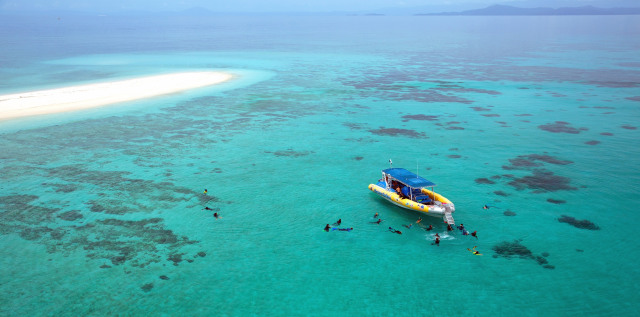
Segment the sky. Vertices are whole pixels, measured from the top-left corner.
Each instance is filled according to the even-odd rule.
[[[0,10],[4,11],[27,10],[53,10],[98,11],[110,12],[119,11],[177,11],[200,7],[216,12],[321,12],[344,11],[363,11],[390,8],[432,7],[436,10],[449,8],[454,9],[472,9],[481,8],[495,4],[505,4],[525,7],[546,6],[546,7],[591,5],[605,7],[609,4],[621,3],[634,4],[634,7],[640,6],[640,0],[0,0]],[[630,5],[619,5],[628,7]]]

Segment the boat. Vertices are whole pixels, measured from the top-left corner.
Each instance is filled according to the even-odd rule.
[[[390,168],[382,170],[382,178],[375,184],[370,184],[368,188],[375,193],[396,205],[400,207],[420,212],[426,215],[438,217],[442,217],[445,223],[455,226],[455,222],[451,214],[456,210],[454,204],[444,196],[435,192],[433,188],[436,184],[412,172],[403,168]],[[398,188],[402,195],[397,192]]]

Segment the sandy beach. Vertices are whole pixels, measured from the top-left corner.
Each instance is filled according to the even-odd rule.
[[[75,86],[46,90],[34,91],[0,96],[0,120],[22,117],[72,111],[96,107],[123,102],[164,95],[217,84],[230,80],[234,76],[228,73],[208,71],[188,72],[174,73],[116,81]]]

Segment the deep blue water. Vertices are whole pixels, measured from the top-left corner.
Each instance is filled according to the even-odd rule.
[[[640,17],[186,17],[142,18],[102,17],[4,17],[0,22],[0,94],[49,88],[182,70],[227,70],[239,78],[221,86],[73,113],[0,122],[0,314],[5,315],[331,315],[633,315],[637,312],[638,245],[636,234],[640,221],[635,209],[640,187]],[[436,189],[456,204],[455,221],[478,233],[478,239],[447,231],[440,218],[425,218],[421,224],[436,228],[429,233],[415,223],[419,215],[390,205],[367,189],[390,160],[439,184]],[[353,232],[323,232],[323,226],[340,219]],[[435,231],[444,237],[439,247],[432,244]],[[371,224],[376,211],[384,221],[381,225]],[[484,254],[476,257],[466,250],[475,246]],[[204,206],[217,210],[222,217],[216,220]],[[402,236],[388,232],[389,226],[403,231]]]

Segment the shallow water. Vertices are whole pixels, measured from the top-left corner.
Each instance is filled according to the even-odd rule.
[[[0,151],[0,268],[3,315],[103,315],[107,314],[274,315],[476,315],[553,314],[632,315],[636,310],[638,245],[633,236],[640,221],[633,211],[640,182],[638,123],[640,91],[638,17],[565,17],[507,18],[435,17],[296,17],[134,20],[107,17],[100,19],[3,20],[0,28],[11,47],[0,54],[0,94],[162,72],[201,69],[229,70],[241,75],[236,81],[221,86],[75,113],[1,122]],[[417,220],[420,215],[392,206],[366,188],[377,180],[390,159],[438,184],[437,190],[456,204],[455,221],[478,233],[478,240],[456,231],[448,235],[440,218],[424,218],[422,224],[435,226],[435,231],[402,227]],[[321,228],[340,219],[353,232],[324,232]],[[434,231],[444,236],[439,247],[432,245]],[[473,256],[466,249],[477,245],[483,256]],[[372,225],[377,211],[385,222]],[[402,236],[388,232],[389,226],[403,231]],[[221,213],[216,220],[204,205]]]

